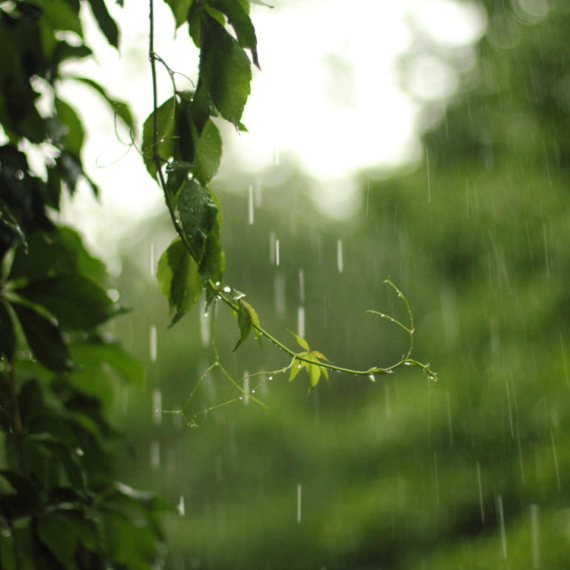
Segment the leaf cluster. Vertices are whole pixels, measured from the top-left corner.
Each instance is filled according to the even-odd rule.
[[[120,439],[107,417],[116,381],[142,384],[143,367],[101,328],[125,311],[117,302],[103,263],[87,252],[78,233],[53,221],[64,190],[72,195],[82,179],[97,193],[97,187],[84,171],[81,156],[86,132],[78,113],[58,95],[59,81],[72,79],[90,87],[107,102],[113,114],[129,129],[135,128],[128,106],[112,98],[103,87],[88,78],[63,76],[62,65],[70,60],[88,57],[92,50],[84,44],[79,2],[67,0],[0,3],[0,126],[8,141],[0,149],[0,428],[2,435],[0,482],[0,566],[6,570],[104,568],[151,569],[159,556],[163,539],[157,518],[166,505],[152,494],[142,493],[114,481],[113,456]],[[119,31],[103,0],[89,0],[88,4],[104,36],[111,45],[118,48]],[[45,175],[40,176],[31,169],[26,150],[33,148],[43,156]],[[53,101],[48,111],[37,109],[42,93]]]

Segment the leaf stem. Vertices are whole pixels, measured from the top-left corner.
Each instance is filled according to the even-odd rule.
[[[387,367],[374,367],[367,370],[357,370],[339,366],[323,362],[319,362],[319,366],[322,368],[352,375],[363,376],[383,375],[392,373],[395,370],[405,365],[412,365],[421,368],[431,380],[435,380],[437,376],[429,367],[429,364],[422,363],[411,358],[411,354],[413,349],[413,335],[414,331],[412,314],[407,300],[403,294],[390,280],[384,281],[391,286],[403,300],[407,308],[411,323],[410,328],[406,327],[395,319],[384,314],[378,313],[381,316],[397,324],[409,333],[410,339],[410,345],[406,354],[396,363]],[[292,350],[260,326],[252,324],[253,327],[281,350],[293,358],[290,367],[295,361],[304,362],[315,365],[315,361],[302,356],[298,353]],[[216,286],[211,280],[207,283],[212,289],[215,295],[233,310],[237,312],[239,308],[236,303],[229,298],[224,293],[225,286]]]

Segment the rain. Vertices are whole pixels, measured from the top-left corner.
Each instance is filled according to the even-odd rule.
[[[142,189],[131,221],[125,223],[125,206],[115,202],[109,219],[116,232],[90,221],[84,226],[94,247],[112,250],[107,261],[121,267],[107,294],[128,308],[113,331],[145,367],[145,385],[129,388],[129,396],[112,411],[132,450],[118,457],[118,469],[128,485],[159,492],[173,507],[161,520],[168,544],[164,567],[175,570],[224,568],[394,570],[480,568],[564,568],[568,561],[570,482],[570,415],[567,353],[570,340],[570,195],[568,191],[570,100],[567,39],[570,11],[563,0],[407,0],[398,8],[367,1],[358,9],[336,0],[252,5],[251,13],[259,38],[261,71],[256,71],[242,131],[220,125],[225,146],[220,171],[211,183],[223,211],[222,241],[226,271],[213,299],[202,300],[172,327],[170,309],[156,283],[156,264],[175,234],[159,194],[150,198],[149,180],[128,185]],[[260,324],[241,345],[240,313],[224,305],[222,295],[253,306]],[[317,383],[303,369],[292,379],[296,355],[306,353],[345,370],[322,373]],[[128,159],[100,169],[103,182],[119,193]],[[80,198],[66,206],[66,220],[89,220],[93,204]],[[88,151],[110,165],[119,151],[112,147]],[[172,68],[188,74],[188,64],[172,53]],[[411,365],[385,371],[407,357]]]

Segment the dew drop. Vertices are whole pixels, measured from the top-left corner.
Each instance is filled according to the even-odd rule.
[[[376,380],[374,375],[373,374],[369,374],[368,378],[373,382],[377,381]]]

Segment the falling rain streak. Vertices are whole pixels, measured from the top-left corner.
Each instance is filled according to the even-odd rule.
[[[302,338],[304,338],[305,334],[305,312],[303,307],[299,307],[298,312],[298,333],[296,334]]]
[[[301,518],[302,512],[301,508],[302,494],[302,488],[301,484],[297,484],[297,523],[300,524],[301,522]]]
[[[254,213],[255,209],[254,200],[254,189],[253,185],[250,185],[248,189],[248,198],[247,202],[248,210],[248,223],[249,225],[253,225],[254,221]]]
[[[151,325],[150,330],[150,356],[151,362],[156,362],[157,358],[157,329],[155,325]]]
[[[337,245],[337,263],[338,271],[339,273],[343,273],[343,251],[342,240],[338,238]]]
[[[162,412],[161,414],[162,406],[162,395],[161,390],[157,388],[153,392],[152,396],[153,404],[153,420],[155,425],[161,425],[162,421]]]

